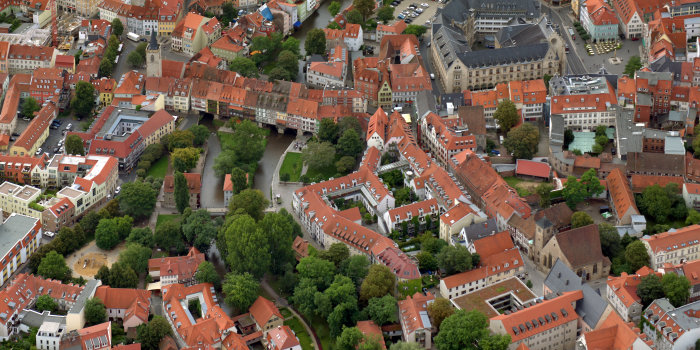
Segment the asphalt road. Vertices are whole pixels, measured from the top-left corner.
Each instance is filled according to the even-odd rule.
[[[587,54],[584,52],[578,53],[579,49],[569,34],[567,29],[573,26],[571,19],[567,14],[570,10],[570,7],[554,7],[550,8],[544,5],[541,10],[551,19],[553,23],[559,25],[561,35],[565,42],[570,47],[570,53],[567,54],[567,74],[582,74],[587,73],[585,66],[579,54]]]

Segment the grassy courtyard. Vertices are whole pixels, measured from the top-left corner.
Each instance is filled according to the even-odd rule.
[[[287,152],[284,159],[279,172],[280,180],[286,181],[297,182],[301,174],[302,166],[302,157],[301,153],[291,152]],[[283,180],[286,178],[288,180]]]
[[[159,214],[157,218],[156,227],[157,227],[163,223],[170,221],[176,220],[180,220],[181,215],[177,214]]]
[[[168,156],[162,156],[159,160],[152,164],[146,173],[146,176],[151,176],[157,178],[163,179],[166,174],[168,166],[169,158]]]
[[[421,279],[408,280],[410,281],[401,282],[398,284],[398,288],[400,299],[404,299],[408,296],[415,294],[416,292],[420,292],[422,287],[422,283]]]

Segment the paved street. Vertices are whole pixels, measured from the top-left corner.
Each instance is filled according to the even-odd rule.
[[[536,268],[534,262],[529,259],[525,254],[521,254],[525,262],[526,269],[527,275],[525,282],[529,280],[533,283],[532,291],[538,296],[543,296],[543,283],[546,277],[546,274]]]

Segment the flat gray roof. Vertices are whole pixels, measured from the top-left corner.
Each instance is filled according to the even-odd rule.
[[[23,239],[26,235],[34,226],[37,223],[38,219],[14,213],[12,213],[3,224],[0,224],[0,257],[4,258],[17,243]]]

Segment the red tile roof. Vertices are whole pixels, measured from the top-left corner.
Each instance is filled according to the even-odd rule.
[[[288,326],[284,325],[268,331],[267,335],[268,349],[273,350],[289,350],[293,349],[300,348],[300,344],[299,341],[294,333]]]
[[[382,349],[386,349],[386,345],[384,339],[382,331],[373,321],[369,320],[370,321],[357,321],[357,328],[362,332],[364,336],[378,341],[382,348]]]
[[[183,173],[188,185],[190,195],[191,194],[200,194],[202,185],[201,180],[201,174],[197,173]],[[164,190],[165,193],[174,193],[174,175],[166,175],[163,182]]]
[[[401,324],[405,334],[410,334],[419,329],[431,329],[431,324],[424,324],[422,314],[423,313],[427,312],[427,306],[435,300],[435,296],[429,292],[425,295],[417,291],[413,296],[407,296],[406,299],[399,301],[398,304],[400,319]]]
[[[104,285],[97,288],[95,293],[95,297],[100,299],[104,304],[106,309],[112,309],[125,310],[124,315],[124,320],[134,316],[138,318],[143,322],[147,322],[150,311],[150,298],[151,292],[145,290],[122,288],[113,288]]]
[[[635,348],[634,343],[638,340],[645,342],[650,341],[647,336],[643,333],[632,323],[625,323],[619,315],[614,312],[610,312],[605,320],[601,324],[598,329],[583,334],[588,349],[626,350]]]
[[[149,259],[148,264],[149,271],[159,271],[161,278],[164,276],[168,276],[177,275],[180,280],[192,278],[196,272],[199,264],[205,260],[204,254],[198,251],[196,248],[192,247],[186,256],[170,257],[165,257]]]
[[[249,309],[249,312],[260,328],[264,328],[269,321],[274,315],[280,319],[284,319],[275,304],[269,300],[261,296],[259,296],[252,305]]]
[[[667,176],[643,175],[633,174],[630,179],[631,184],[632,192],[636,193],[640,193],[647,187],[657,184],[662,187],[664,187],[670,183],[674,183],[678,185],[678,190],[682,190],[683,181],[683,177]]]
[[[39,137],[48,129],[51,123],[57,115],[57,109],[52,101],[45,104],[32,120],[27,127],[17,139],[13,146],[21,147],[28,151],[39,141]]]
[[[547,163],[522,159],[518,159],[516,162],[516,174],[519,175],[531,176],[543,178],[549,178],[551,170],[551,167]]]
[[[649,246],[654,254],[663,251],[667,253],[680,249],[682,249],[690,245],[697,245],[700,238],[700,225],[693,225],[674,230],[657,234],[650,237],[642,238]]]
[[[639,212],[637,208],[634,196],[630,188],[626,177],[620,169],[613,169],[606,179],[610,195],[618,215],[626,215],[627,211],[631,208],[633,209],[633,214],[638,214]]]

